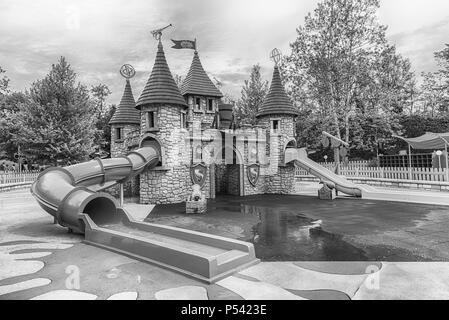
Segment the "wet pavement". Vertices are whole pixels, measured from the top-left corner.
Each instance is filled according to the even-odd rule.
[[[185,215],[185,205],[157,205],[145,221],[149,222],[185,228],[251,242],[255,245],[256,256],[264,261],[399,261],[407,262],[424,261],[449,261],[449,235],[446,231],[449,226],[449,211],[448,207],[348,199],[338,199],[334,201],[320,201],[314,197],[265,195],[241,198],[229,196],[223,196],[208,202],[208,212],[204,215]]]
[[[184,215],[183,206],[158,206],[147,220],[169,224],[240,239],[248,239],[256,244],[258,255],[265,256],[266,261],[241,271],[214,284],[206,284],[158,266],[131,259],[125,256],[82,243],[83,235],[67,234],[67,229],[53,224],[53,219],[40,208],[27,190],[0,193],[0,300],[17,299],[131,299],[183,299],[187,300],[260,299],[266,300],[289,299],[299,300],[356,299],[447,299],[449,295],[449,262],[374,262],[370,261],[350,262],[303,261],[307,259],[342,259],[388,257],[407,260],[424,259],[419,253],[426,254],[435,260],[447,253],[447,231],[449,221],[446,208],[388,203],[378,203],[340,199],[334,202],[322,202],[310,197],[270,196],[246,198],[229,197],[210,202],[210,211],[206,215],[196,216]],[[272,262],[267,260],[288,259],[299,256],[296,262]],[[150,207],[145,206],[138,214],[148,212]]]

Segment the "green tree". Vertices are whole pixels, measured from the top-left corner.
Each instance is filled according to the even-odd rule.
[[[17,111],[19,105],[27,102],[27,98],[25,94],[20,92],[13,92],[0,96],[0,147],[1,153],[0,157],[2,157],[10,159],[14,159],[14,155],[17,151],[18,146],[13,139],[13,134],[17,133],[19,129],[18,124],[14,120],[14,115]]]
[[[5,75],[6,71],[0,66],[0,96],[4,95],[4,94],[8,93],[9,81],[10,81],[9,78]]]
[[[256,117],[259,107],[262,103],[265,97],[268,92],[268,82],[262,80],[261,74],[260,72],[261,68],[259,64],[252,66],[249,80],[245,80],[244,85],[241,92],[241,97],[236,103],[234,108],[234,112],[235,120],[237,125],[248,124],[252,125],[256,124]]]
[[[91,87],[91,93],[93,98],[95,109],[97,114],[97,118],[100,119],[103,115],[109,111],[107,107],[106,102],[107,97],[111,94],[111,92],[108,86],[104,84],[99,84]]]
[[[438,72],[428,72],[422,74],[423,80],[421,87],[421,91],[422,113],[434,117],[441,113],[445,113],[449,112],[447,103],[448,95],[445,88],[446,82],[442,73]]]
[[[103,153],[105,152],[110,153],[110,132],[109,123],[108,123],[111,118],[111,106],[107,106],[106,100],[111,93],[111,92],[107,85],[103,84],[99,84],[91,87],[91,93],[93,100],[96,112],[96,127],[97,131],[94,142],[96,147],[96,152]]]
[[[397,54],[395,47],[388,44],[385,34],[386,27],[379,23],[376,15],[379,7],[379,0],[322,0],[314,12],[306,16],[304,25],[297,29],[297,38],[291,45],[292,52],[282,62],[282,72],[287,84],[288,91],[301,113],[309,111],[310,116],[315,119],[311,124],[325,126],[314,131],[326,130],[351,144],[353,148],[361,148],[366,141],[360,140],[350,141],[356,135],[351,131],[358,127],[363,129],[363,119],[373,119],[372,123],[381,127],[387,124],[392,114],[399,114],[403,112],[405,103],[409,103],[411,83],[415,80],[410,68],[410,62]]]
[[[116,105],[110,105],[106,110],[106,111],[98,121],[97,120],[96,126],[98,130],[98,136],[96,144],[100,148],[97,148],[100,154],[106,154],[104,153],[111,154],[111,126],[108,124],[116,110]]]
[[[44,79],[36,81],[32,85],[26,102],[20,104],[17,112],[13,115],[12,119],[17,125],[19,129],[13,136],[14,142],[22,147],[22,150],[36,159],[51,164],[55,164],[56,160],[69,161],[84,161],[94,152],[94,139],[96,132],[95,124],[96,120],[94,103],[90,100],[88,88],[76,82],[76,74],[63,56],[57,64],[53,64],[50,72]]]
[[[421,86],[421,101],[423,109],[423,113],[433,117],[439,114],[445,114],[449,113],[449,44],[444,49],[434,54],[439,69],[435,72],[431,72],[423,73],[423,82]]]

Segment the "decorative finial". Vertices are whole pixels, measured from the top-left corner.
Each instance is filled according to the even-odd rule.
[[[162,31],[163,31],[168,28],[173,26],[174,25],[170,24],[169,25],[163,28],[158,29],[151,31],[151,33],[153,36],[157,41],[161,41],[162,35]]]
[[[282,55],[280,51],[276,48],[271,51],[270,59],[274,61],[275,65],[278,66],[278,65],[281,60]]]
[[[134,77],[136,73],[134,67],[129,64],[124,64],[120,69],[120,74],[125,78],[128,80]]]

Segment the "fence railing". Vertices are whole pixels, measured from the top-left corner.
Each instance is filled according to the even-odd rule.
[[[354,167],[353,166],[365,167],[369,166],[373,164],[373,161],[369,161],[363,160],[365,161],[349,161],[349,162],[346,166]],[[321,165],[327,168],[335,168],[335,162],[317,162]],[[345,165],[342,161],[341,166],[345,166]]]
[[[340,175],[352,178],[366,178],[387,179],[404,180],[425,181],[448,182],[447,175],[448,177],[447,169],[441,168],[390,168],[374,167],[352,166],[340,166]],[[296,172],[296,176],[311,176],[307,171],[297,167]],[[324,165],[327,169],[334,171],[335,167],[332,165]]]
[[[17,173],[19,172],[0,173],[0,185],[10,184],[17,183],[21,183],[32,182],[36,180],[40,172],[38,171],[26,171],[28,172]]]

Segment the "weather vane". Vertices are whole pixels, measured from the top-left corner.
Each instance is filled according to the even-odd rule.
[[[134,68],[129,64],[124,64],[120,69],[120,73],[123,77],[127,79],[127,80],[132,78],[134,77],[136,73]]]
[[[162,32],[166,29],[173,26],[174,25],[170,24],[169,25],[163,28],[158,29],[151,31],[151,33],[156,40],[160,41],[162,36]]]
[[[273,60],[276,66],[278,65],[281,60],[282,55],[280,51],[276,48],[271,51],[271,55],[270,56],[271,60]]]

